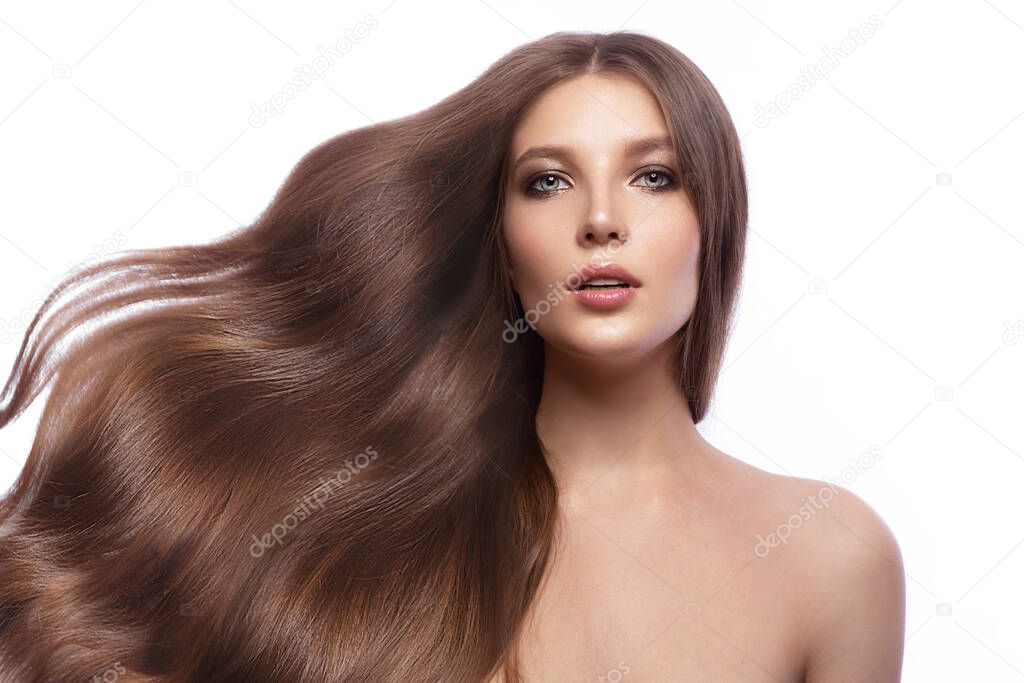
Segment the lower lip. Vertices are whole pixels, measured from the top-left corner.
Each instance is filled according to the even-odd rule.
[[[621,288],[595,289],[586,289],[572,290],[571,295],[578,301],[587,306],[600,309],[607,309],[619,307],[631,300],[636,294],[636,287],[623,287]]]

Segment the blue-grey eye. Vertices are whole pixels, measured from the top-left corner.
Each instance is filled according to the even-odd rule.
[[[531,181],[527,187],[527,191],[532,194],[548,194],[563,188],[557,186],[558,181],[566,182],[562,178],[553,174],[544,174]],[[537,186],[541,183],[541,187]]]
[[[668,186],[674,182],[670,174],[657,170],[652,170],[645,173],[640,177],[648,180],[654,177],[660,177],[665,179],[665,183],[650,185],[644,185],[649,189],[659,189]],[[656,179],[654,182],[657,183]]]

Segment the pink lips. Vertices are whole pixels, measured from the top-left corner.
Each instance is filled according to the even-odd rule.
[[[632,287],[627,288],[622,288],[603,290],[595,290],[591,289],[579,290],[573,290],[570,295],[578,301],[583,304],[594,308],[605,309],[615,308],[624,304],[633,298],[636,294],[636,289]]]
[[[587,265],[582,270],[582,278],[576,276],[566,283],[570,289],[570,295],[576,300],[589,307],[600,309],[612,309],[623,305],[636,296],[636,289],[641,286],[641,282],[626,269],[618,264],[607,263],[595,266]],[[601,278],[622,280],[630,287],[612,287],[605,289],[583,289],[582,285]]]

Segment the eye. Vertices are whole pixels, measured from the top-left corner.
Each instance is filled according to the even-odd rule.
[[[545,173],[531,178],[526,187],[526,193],[532,196],[541,197],[549,196],[568,187],[559,187],[558,182],[567,182],[559,176],[551,173]],[[640,185],[645,189],[656,191],[675,185],[674,175],[662,170],[653,168],[646,171],[643,175],[639,176],[638,180],[651,181],[652,185]],[[660,177],[662,182],[657,181]]]
[[[538,196],[543,196],[551,194],[558,190],[566,188],[557,188],[557,182],[563,179],[553,174],[547,173],[534,177],[527,185],[526,192],[531,195]]]
[[[657,169],[649,169],[637,179],[651,180],[652,177],[660,177],[666,180],[664,183],[652,185],[644,185],[645,189],[659,190],[674,184],[675,182],[671,174]],[[652,181],[657,183],[657,180]]]

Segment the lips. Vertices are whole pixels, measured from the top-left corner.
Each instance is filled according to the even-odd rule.
[[[591,265],[585,266],[578,275],[572,276],[566,284],[573,291],[586,289],[586,291],[624,289],[641,287],[641,282],[624,267],[613,263],[607,263],[595,266]],[[588,283],[592,286],[585,287]]]

